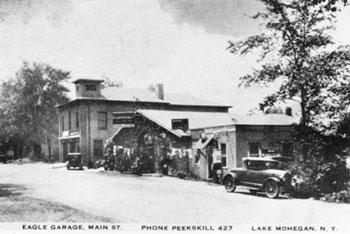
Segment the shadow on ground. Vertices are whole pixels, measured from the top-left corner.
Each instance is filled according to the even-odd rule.
[[[20,185],[8,184],[0,184],[0,197],[21,196],[19,195],[22,195],[24,190],[25,190],[25,187]]]
[[[240,190],[242,191],[238,191],[234,192],[236,193],[248,196],[252,196],[259,197],[267,199],[271,199],[267,197],[265,193],[261,192],[255,193],[257,194],[252,194],[251,192],[247,191]],[[281,200],[283,200],[292,199],[286,195],[281,195],[274,199]]]
[[[58,203],[51,202],[44,200],[31,197],[25,195],[26,188],[24,186],[11,184],[0,184],[0,222],[115,222],[115,220],[108,218],[89,214],[80,210]]]

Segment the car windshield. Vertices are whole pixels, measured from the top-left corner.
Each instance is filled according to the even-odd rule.
[[[247,160],[245,161],[247,169],[254,170],[258,170],[275,169],[279,169],[279,163],[276,161],[270,161],[260,160],[262,161],[256,160],[256,161],[251,160]]]

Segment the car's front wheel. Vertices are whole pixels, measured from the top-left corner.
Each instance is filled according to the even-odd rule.
[[[232,176],[228,176],[230,177],[225,178],[224,182],[225,190],[228,192],[234,192],[236,188],[236,184],[235,180]]]
[[[277,198],[279,196],[280,192],[280,186],[275,181],[271,180],[267,182],[265,186],[266,193],[267,197],[272,198]]]

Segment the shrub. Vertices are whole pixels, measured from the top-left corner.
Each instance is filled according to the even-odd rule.
[[[335,192],[328,194],[323,195],[321,198],[322,201],[332,202],[341,203],[350,203],[350,188],[346,189],[348,190],[343,190],[339,192]]]
[[[295,194],[296,196],[307,197],[313,196],[318,198],[323,196],[323,194],[328,194],[339,193],[342,191],[348,191],[349,171],[346,167],[346,163],[344,158],[339,155],[335,155],[331,160],[326,160],[322,158],[311,157],[307,160],[302,162],[296,162],[291,165],[290,168],[292,176],[295,176],[301,180],[302,184],[298,188]]]

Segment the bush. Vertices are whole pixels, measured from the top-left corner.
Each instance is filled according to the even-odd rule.
[[[338,155],[335,155],[332,160],[328,160],[311,157],[307,160],[302,162],[296,162],[291,165],[290,168],[292,176],[295,176],[301,180],[302,184],[298,188],[294,195],[301,197],[310,197],[310,196],[318,198],[323,196],[323,194],[328,194],[339,193],[342,191],[348,191],[349,171],[346,167],[346,162],[344,158]]]
[[[341,203],[350,203],[350,186],[347,190],[343,190],[339,192],[335,192],[328,194],[323,195],[321,198],[322,201],[332,202]]]

